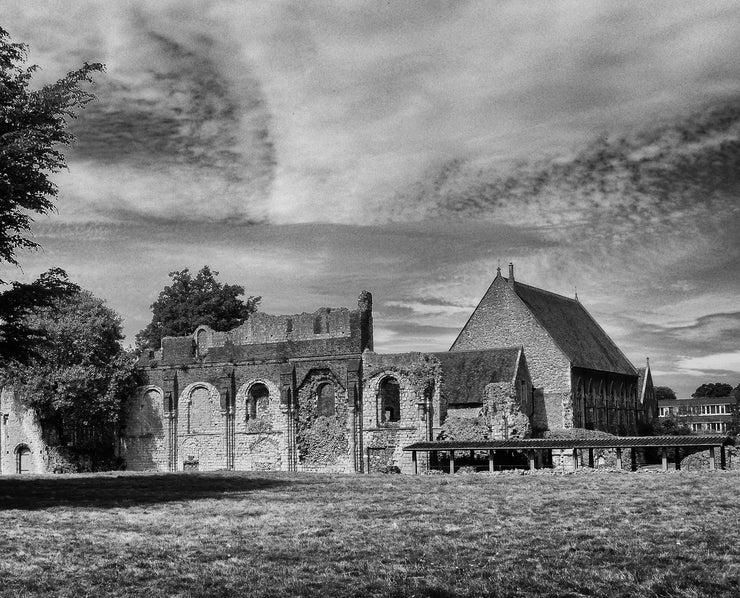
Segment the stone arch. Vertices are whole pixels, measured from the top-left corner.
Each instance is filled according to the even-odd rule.
[[[217,389],[210,383],[200,381],[187,385],[180,395],[178,403],[177,421],[178,453],[178,465],[181,470],[184,462],[188,456],[184,451],[189,444],[194,444],[191,439],[197,437],[199,449],[198,469],[205,471],[224,469],[228,467],[226,450],[226,413],[222,408],[220,395]]]
[[[178,403],[178,435],[184,435],[204,433],[212,433],[220,430],[222,424],[221,419],[221,403],[219,391],[211,384],[207,382],[196,382],[189,385],[182,391]]]
[[[149,385],[140,389],[136,396],[128,401],[125,423],[126,427],[126,436],[131,437],[137,436],[158,435],[163,432],[164,402],[164,393],[161,387],[154,385]]]
[[[280,391],[278,386],[268,379],[259,377],[251,379],[241,385],[236,394],[235,419],[237,430],[242,431],[253,431],[254,426],[273,427],[278,416],[280,401]],[[259,391],[260,387],[267,390],[266,396]]]
[[[206,355],[211,345],[213,329],[205,325],[199,325],[193,333],[192,338],[194,339],[196,348],[197,356],[201,358]]]
[[[367,380],[363,390],[364,397],[368,400],[374,400],[375,404],[372,412],[372,421],[365,424],[372,427],[388,423],[384,418],[383,407],[381,392],[381,386],[385,380],[392,379],[396,381],[398,385],[399,403],[398,418],[396,422],[400,423],[413,418],[416,412],[415,402],[415,395],[413,388],[406,375],[394,369],[387,369],[375,373]],[[405,405],[404,397],[412,397],[412,401],[413,405]],[[412,423],[416,424],[416,420]],[[417,397],[421,399],[424,397]]]
[[[349,440],[350,436],[349,421],[350,407],[347,402],[347,390],[330,367],[313,368],[306,374],[297,390],[298,410],[296,440],[299,458],[304,465],[312,466],[330,466],[349,459]],[[328,384],[333,389],[334,407],[331,413],[322,411],[320,407],[320,400]]]
[[[15,474],[28,474],[32,473],[32,455],[31,450],[26,443],[20,443],[14,448],[15,462]]]

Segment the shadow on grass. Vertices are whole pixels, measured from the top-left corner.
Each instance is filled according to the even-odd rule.
[[[177,501],[204,499],[241,499],[248,493],[266,489],[296,485],[297,481],[265,477],[235,476],[217,473],[200,473],[196,474],[113,474],[54,477],[17,477],[0,479],[0,509],[35,510],[61,506],[95,508],[117,508]]]

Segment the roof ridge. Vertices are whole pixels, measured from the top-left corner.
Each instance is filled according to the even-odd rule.
[[[580,301],[574,298],[569,297],[531,285],[515,280],[513,289],[516,291],[517,286],[523,286],[528,288],[534,290],[562,299],[581,305],[582,305]],[[505,277],[504,280],[509,281]]]

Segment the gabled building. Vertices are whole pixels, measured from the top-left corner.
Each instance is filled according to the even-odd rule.
[[[582,427],[622,434],[635,434],[641,422],[648,419],[638,399],[639,375],[633,365],[577,299],[572,299],[516,281],[513,264],[509,264],[509,278],[503,277],[499,268],[496,277],[453,344],[451,351],[523,345],[535,389],[533,423],[536,428],[546,429]]]

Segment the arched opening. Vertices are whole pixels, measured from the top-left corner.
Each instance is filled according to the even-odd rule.
[[[16,474],[28,474],[32,473],[31,468],[31,452],[29,446],[22,444],[16,448]]]
[[[255,419],[258,413],[263,413],[268,409],[269,401],[269,389],[262,383],[255,383],[249,390],[247,401],[247,407],[246,411],[247,415],[247,419]]]
[[[207,348],[208,336],[206,330],[201,329],[197,334],[196,341],[198,356],[203,357],[207,352]]]
[[[335,393],[333,384],[326,382],[328,383],[323,383],[318,387],[316,392],[317,398],[317,415],[327,417],[335,417]]]
[[[379,388],[380,418],[381,422],[396,422],[400,421],[400,386],[397,380],[391,377],[387,377],[381,381]]]

